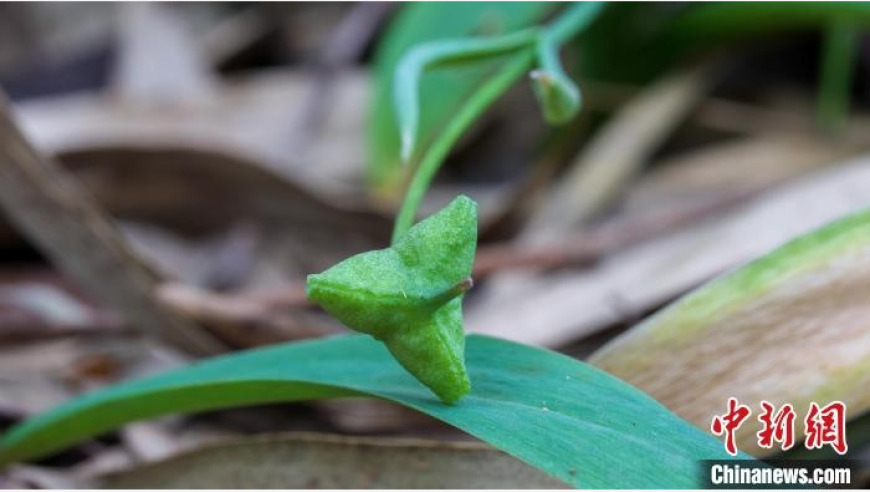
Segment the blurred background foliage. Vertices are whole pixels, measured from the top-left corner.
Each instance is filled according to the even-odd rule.
[[[304,277],[352,254],[387,244],[393,214],[416,162],[402,166],[392,96],[393,70],[405,50],[424,41],[505,33],[548,22],[565,6],[558,3],[430,3],[407,4],[183,3],[0,3],[0,81],[25,139],[47,157],[44,179],[0,188],[0,400],[0,425],[7,426],[87,390],[187,363],[201,354],[153,327],[156,319],[210,340],[217,352],[346,332],[304,299]],[[866,34],[870,9],[863,3],[614,3],[560,54],[583,93],[583,111],[570,125],[547,127],[523,78],[480,118],[454,148],[423,205],[425,215],[465,192],[481,203],[481,243],[466,311],[467,330],[545,346],[585,359],[643,318],[715,276],[828,222],[870,206],[870,54]],[[726,399],[748,383],[778,405],[797,399],[810,386],[849,403],[855,436],[849,456],[866,456],[867,387],[870,341],[865,279],[857,266],[847,290],[818,291],[838,309],[792,310],[775,324],[717,317],[671,346],[657,346],[652,358],[713,361],[690,369],[695,378],[714,377],[723,384],[682,384],[685,372],[650,374],[626,361],[609,360],[625,379],[680,385],[679,391],[652,391],[664,404],[706,431],[711,415],[724,411]],[[38,464],[14,467],[0,477],[3,485],[49,487],[76,484],[123,469],[131,475],[111,478],[128,486],[148,484],[138,467],[211,442],[296,430],[467,441],[464,434],[384,402],[357,400],[258,407],[136,424]],[[422,79],[420,145],[429,146],[470,96],[511,61],[507,56],[486,63],[437,68]],[[848,381],[819,374],[789,383],[775,371],[810,351],[813,364],[847,363]],[[808,318],[828,343],[800,344]],[[69,201],[52,201],[60,181],[77,189]],[[750,425],[740,437],[742,449],[758,453]],[[6,127],[2,166],[15,161]],[[730,325],[759,341],[736,345]],[[441,448],[424,441],[427,460]],[[365,474],[356,485],[384,484]],[[318,457],[338,445],[319,443]],[[49,244],[39,228],[57,231]],[[119,234],[105,234],[101,219]],[[739,368],[714,362],[740,360]]]

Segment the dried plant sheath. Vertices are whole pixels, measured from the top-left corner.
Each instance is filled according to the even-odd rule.
[[[683,417],[705,429],[714,415],[722,412],[729,396],[758,410],[761,399],[780,405],[788,402],[803,412],[811,402],[845,401],[852,417],[870,409],[870,316],[867,297],[870,284],[870,210],[849,216],[802,237],[699,289],[602,348],[591,360],[595,365],[641,388]],[[742,426],[738,431],[738,446],[748,453],[766,454],[771,451],[758,448],[754,426]],[[797,434],[803,433],[803,426],[796,426]]]
[[[96,484],[99,488],[116,489],[250,489],[254,488],[279,489],[333,488],[371,489],[488,488],[495,487],[561,489],[567,485],[501,452],[481,443],[471,442],[448,442],[401,438],[364,437],[295,432],[291,433],[267,434],[226,440],[204,445],[158,461],[136,466],[101,477]],[[371,473],[348,473],[348,470],[371,470]]]
[[[462,324],[461,301],[463,293],[471,287],[470,277],[476,245],[477,215],[475,202],[461,195],[441,211],[414,226],[389,248],[360,254],[346,260],[322,273],[308,276],[308,296],[350,328],[370,335],[383,342],[402,365],[446,403],[454,403],[471,389],[464,362],[464,333]]]

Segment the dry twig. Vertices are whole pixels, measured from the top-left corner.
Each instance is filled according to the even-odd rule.
[[[158,281],[153,272],[129,248],[110,220],[75,180],[51,160],[44,157],[30,144],[13,120],[10,107],[4,98],[0,97],[0,202],[6,214],[28,238],[62,270],[123,315],[138,328],[168,341],[193,353],[206,354],[220,352],[221,344],[204,331],[157,303],[152,294]]]
[[[514,268],[536,269],[541,270],[570,266],[577,267],[591,264],[603,256],[714,216],[745,201],[758,195],[770,186],[763,186],[758,188],[714,198],[700,203],[647,214],[639,218],[613,221],[560,242],[535,246],[519,246],[514,244],[498,245],[481,248],[477,256],[474,268],[474,277],[482,277],[498,271]]]

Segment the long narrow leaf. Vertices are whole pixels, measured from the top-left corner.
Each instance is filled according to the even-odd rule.
[[[181,370],[97,392],[60,407],[14,428],[0,443],[0,463],[39,457],[130,421],[175,412],[189,412],[249,404],[364,394],[393,401],[443,420],[572,485],[587,487],[701,487],[700,459],[728,459],[720,442],[681,420],[646,395],[607,374],[568,357],[548,351],[476,335],[468,338],[467,365],[475,389],[456,406],[443,405],[398,365],[381,344],[366,336],[352,336],[277,346],[219,358]]]
[[[722,412],[729,397],[734,397],[758,411],[762,399],[780,405],[790,402],[798,412],[805,412],[813,400],[823,405],[837,399],[847,404],[849,417],[870,411],[870,308],[868,304],[870,281],[870,211],[863,211],[839,220],[795,240],[733,272],[705,285],[603,347],[590,360],[596,365],[639,386],[680,415],[699,426],[709,426],[713,416]],[[759,448],[753,425],[740,427],[736,436],[739,448],[756,455],[772,451]],[[800,438],[806,427],[797,425],[795,434]]]

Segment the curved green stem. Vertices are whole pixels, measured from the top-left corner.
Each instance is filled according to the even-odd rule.
[[[563,44],[583,30],[592,22],[606,5],[606,2],[599,2],[581,2],[575,3],[568,7],[562,15],[546,28],[546,35],[551,37],[556,44]]]
[[[560,61],[558,53],[560,46],[552,36],[542,36],[537,44],[536,49],[537,60],[540,68],[555,75],[567,77]]]
[[[418,116],[419,78],[425,68],[431,64],[470,60],[518,51],[517,56],[500,69],[498,74],[474,93],[449,123],[444,131],[425,152],[409,186],[395,222],[392,238],[393,243],[412,226],[419,206],[434,177],[450,150],[475,120],[526,72],[532,68],[537,55],[543,68],[559,76],[558,86],[548,86],[547,81],[537,80],[544,87],[545,113],[548,120],[564,120],[565,104],[552,102],[554,98],[548,91],[553,87],[558,90],[550,91],[558,97],[567,95],[576,99],[574,103],[579,108],[579,92],[575,96],[571,93],[573,84],[562,69],[558,59],[558,47],[588,26],[606,4],[602,2],[583,2],[573,4],[555,21],[542,30],[531,29],[493,39],[433,43],[410,53],[397,69],[396,80],[396,102],[402,141],[402,156],[405,161],[413,151]],[[547,104],[556,107],[562,114],[552,118],[547,113]],[[566,90],[565,79],[569,83]]]
[[[434,177],[450,150],[464,133],[483,113],[493,102],[525,73],[534,58],[532,50],[528,50],[509,62],[493,80],[476,90],[450,122],[445,131],[426,151],[411,181],[396,219],[392,236],[393,244],[412,226],[419,206]]]
[[[420,79],[425,70],[453,63],[462,63],[507,54],[532,45],[538,38],[539,29],[533,28],[492,38],[475,39],[443,40],[416,46],[400,62],[396,70],[394,83],[398,125],[401,133],[401,157],[403,162],[408,162],[414,149],[419,120],[419,93]]]
[[[579,88],[563,70],[558,53],[559,48],[552,36],[542,36],[536,47],[537,58],[540,68],[532,71],[530,75],[532,86],[545,119],[550,125],[562,125],[572,120],[579,113],[581,104],[581,96]]]

